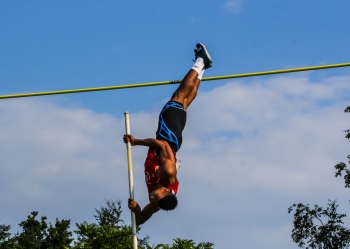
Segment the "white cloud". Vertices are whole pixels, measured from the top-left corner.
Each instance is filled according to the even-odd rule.
[[[196,160],[194,155],[198,155],[198,159],[204,163],[193,169],[193,173],[202,169],[204,165],[208,165],[206,170],[210,171],[212,176],[216,181],[231,178],[235,184],[254,184],[260,187],[283,189],[287,191],[294,191],[313,186],[316,190],[323,182],[312,176],[311,171],[316,175],[321,174],[318,169],[319,165],[332,164],[332,159],[326,160],[319,155],[325,153],[335,155],[339,149],[337,145],[346,143],[341,132],[347,127],[347,116],[343,114],[343,110],[347,104],[345,100],[340,98],[338,103],[328,106],[319,106],[320,101],[337,99],[340,92],[349,90],[348,85],[349,78],[338,78],[328,79],[317,84],[310,83],[306,78],[288,78],[284,77],[265,81],[258,81],[230,84],[215,89],[211,92],[200,94],[189,113],[190,122],[185,132],[185,138],[190,137],[192,142],[197,138],[194,148],[186,148],[185,152],[191,152],[190,160]],[[219,155],[227,170],[231,167],[232,176],[228,176],[222,168],[219,172],[211,172],[213,164]],[[207,154],[202,155],[203,148]],[[306,170],[304,164],[310,165]],[[264,172],[270,172],[263,177]],[[197,139],[202,138],[202,143]],[[238,138],[233,134],[239,134]],[[344,154],[346,149],[341,150]],[[191,139],[193,133],[195,137]],[[199,148],[198,144],[203,144]]]
[[[237,13],[241,12],[242,8],[242,0],[229,0],[225,2],[224,7],[225,11],[231,12],[233,13]]]
[[[342,131],[348,128],[349,116],[342,111],[348,104],[350,77],[335,77],[312,83],[307,77],[274,77],[266,80],[235,81],[207,92],[201,92],[188,110],[188,119],[184,134],[184,143],[177,157],[183,161],[180,172],[179,207],[173,212],[157,214],[143,226],[142,233],[151,235],[151,241],[155,243],[168,242],[177,237],[214,242],[217,248],[227,248],[233,243],[243,248],[270,248],[278,245],[285,248],[295,248],[290,238],[293,215],[287,213],[287,207],[296,202],[325,204],[328,198],[342,200],[347,204],[348,195],[340,179],[335,179],[333,165],[345,159],[348,152],[348,144]],[[103,198],[127,198],[128,192],[125,146],[121,141],[124,130],[124,121],[107,114],[100,114],[81,108],[64,107],[35,99],[0,101],[0,165],[0,213],[1,223],[15,223],[21,221],[33,210],[37,210],[51,218],[71,218],[73,223],[92,218],[93,208],[103,204]],[[131,114],[131,131],[137,137],[152,137],[156,129],[158,112]],[[136,198],[142,206],[148,200],[142,170],[147,148],[133,147],[133,154]],[[171,233],[157,229],[167,224],[172,224]],[[128,223],[129,217],[124,201],[124,218]],[[231,237],[230,241],[222,239],[223,235]]]
[[[71,209],[83,204],[90,206],[90,211],[86,210],[85,215],[90,216],[93,203],[101,203],[101,198],[110,198],[111,192],[124,193],[118,188],[118,184],[127,186],[127,181],[118,170],[125,162],[125,147],[120,143],[123,132],[116,129],[122,125],[122,120],[118,121],[106,114],[97,114],[85,109],[65,108],[45,102],[28,99],[24,100],[16,100],[2,101],[0,107],[1,118],[0,123],[0,138],[2,144],[0,152],[1,158],[0,176],[1,188],[0,197],[1,203],[8,203],[5,210],[10,210],[16,218],[21,214],[23,218],[32,210],[38,210],[50,216],[51,210],[56,212],[63,208]],[[14,218],[10,213],[1,219]],[[77,220],[84,219],[77,213]],[[62,204],[60,209],[55,208],[58,204]],[[115,141],[118,136],[119,141]]]

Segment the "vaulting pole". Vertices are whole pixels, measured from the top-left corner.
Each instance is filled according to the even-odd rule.
[[[134,184],[133,179],[132,160],[131,145],[129,141],[126,145],[127,151],[128,167],[129,187],[129,194],[131,199],[134,199]],[[138,247],[136,227],[136,219],[135,214],[132,210],[131,213],[132,230],[133,240],[133,249],[137,249]],[[125,126],[126,134],[130,134],[130,127],[129,112],[124,112],[125,118]]]
[[[17,94],[11,94],[0,96],[0,99],[16,98],[27,97],[39,96],[52,95],[63,94],[76,93],[97,91],[112,90],[131,88],[145,87],[163,85],[176,84],[181,83],[181,80],[170,80],[172,81],[150,82],[148,83],[130,84],[114,86],[110,86],[91,88],[86,88],[66,90],[60,90],[44,92],[23,93]],[[348,63],[332,64],[317,66],[313,66],[298,68],[294,68],[268,71],[247,73],[239,74],[235,74],[220,76],[214,76],[210,77],[202,78],[201,82],[206,81],[219,80],[228,79],[248,77],[269,75],[299,72],[306,71],[328,69],[335,68],[346,67],[350,66],[350,62],[346,62]]]

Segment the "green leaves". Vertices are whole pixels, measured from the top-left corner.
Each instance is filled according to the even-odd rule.
[[[107,206],[105,207],[101,207],[101,209],[99,210],[95,208],[97,215],[93,215],[98,222],[100,226],[108,225],[111,226],[118,227],[125,222],[119,218],[122,212],[121,206],[121,202],[120,200],[116,201],[110,200],[105,200]]]
[[[197,245],[194,244],[196,243],[192,241],[194,240],[190,240],[177,238],[178,239],[174,239],[174,243],[171,245],[165,244],[158,244],[157,246],[153,247],[151,247],[148,245],[147,249],[213,249],[213,246],[214,244],[208,242],[204,242],[200,243]]]
[[[116,227],[108,225],[104,225],[100,226],[96,224],[90,224],[86,222],[80,224],[76,224],[78,229],[74,232],[78,235],[78,239],[74,243],[73,248],[80,249],[93,249],[97,248],[106,249],[112,248],[119,249],[132,249],[132,235],[131,228],[126,226]]]
[[[299,247],[304,248],[339,248],[337,249],[346,248],[350,241],[350,230],[344,227],[342,219],[347,215],[337,213],[337,208],[336,201],[332,201],[328,200],[328,207],[324,209],[315,204],[313,210],[308,206],[301,203],[292,205],[288,210],[288,213],[292,212],[295,208],[294,221],[294,228],[291,236],[294,242],[298,244]]]
[[[346,164],[342,162],[335,165],[335,169],[337,170],[335,174],[335,177],[342,176],[343,172],[344,173],[343,171],[345,171],[344,178],[345,186],[346,188],[350,188],[350,172],[347,168]],[[350,155],[348,155],[348,159],[350,159]]]
[[[294,242],[298,244],[299,247],[304,248],[336,249],[349,248],[350,242],[350,230],[343,226],[342,218],[346,217],[346,214],[338,214],[336,201],[332,201],[328,200],[328,207],[325,209],[315,204],[313,209],[308,206],[301,203],[292,205],[288,210],[290,214],[295,208],[294,219],[294,226],[291,236]],[[350,172],[347,168],[347,164],[341,162],[334,166],[336,170],[335,177],[341,176],[344,174],[345,187],[350,188]],[[346,134],[345,138],[350,139],[350,130],[345,130]],[[344,111],[345,113],[350,112],[350,105]],[[350,164],[350,154],[347,157]]]
[[[68,229],[70,226],[70,220],[61,220],[61,221],[56,218],[56,222],[54,227],[50,223],[50,227],[47,230],[48,233],[44,241],[44,248],[51,249],[61,248],[64,249],[71,248],[70,245],[73,240],[71,237],[72,236],[72,232],[68,231]]]
[[[38,219],[38,212],[32,212],[27,219],[19,224],[23,231],[16,234],[12,237],[9,231],[12,227],[5,225],[0,225],[0,249],[133,249],[132,231],[130,226],[124,225],[124,221],[120,219],[122,211],[121,206],[121,201],[106,200],[106,206],[94,210],[97,212],[94,216],[98,223],[91,223],[85,222],[76,224],[77,228],[74,232],[76,233],[77,239],[73,241],[72,232],[68,231],[70,224],[70,220],[56,220],[55,226],[46,223],[46,217],[44,216]],[[203,242],[197,245],[191,240],[177,238],[172,245],[165,244],[159,244],[155,246],[148,245],[149,236],[142,238],[138,238],[138,249],[212,249],[213,243]]]
[[[49,227],[46,221],[47,218],[44,216],[37,220],[38,212],[31,212],[31,216],[30,214],[25,221],[22,221],[19,225],[23,229],[21,233],[17,233],[12,238],[9,232],[11,227],[4,225],[0,226],[0,248],[7,249],[64,249],[71,248],[70,245],[73,240],[71,237],[72,233],[68,231],[70,220],[61,220],[56,219],[55,227],[50,222]]]
[[[130,226],[123,225],[124,221],[120,217],[122,212],[121,205],[121,201],[106,200],[106,206],[99,209],[95,209],[96,213],[94,216],[98,224],[84,222],[80,224],[76,224],[77,228],[74,232],[79,236],[74,243],[73,249],[93,249],[97,248],[102,249],[107,249],[111,248],[118,249],[132,249],[133,247],[132,231]],[[138,240],[141,249],[146,246],[149,237],[145,236],[147,237]]]
[[[11,247],[12,242],[10,237],[11,235],[12,234],[8,231],[12,228],[11,227],[10,225],[0,225],[0,248],[6,249],[9,248],[9,249],[14,247]]]

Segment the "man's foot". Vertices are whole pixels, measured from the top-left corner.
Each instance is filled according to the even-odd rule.
[[[197,59],[198,57],[202,58],[205,66],[204,65],[204,69],[208,69],[208,68],[212,67],[212,59],[209,54],[206,48],[203,43],[199,43],[196,45],[196,49],[194,50],[195,54],[195,58]]]

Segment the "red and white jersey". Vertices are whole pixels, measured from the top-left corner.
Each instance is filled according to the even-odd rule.
[[[156,189],[154,187],[158,184],[160,184],[172,190],[173,194],[177,194],[178,190],[179,182],[177,178],[175,184],[171,185],[170,185],[165,181],[157,176],[155,170],[156,166],[159,166],[160,164],[159,158],[156,154],[156,149],[150,147],[148,151],[148,154],[144,165],[145,167],[145,179],[148,190],[149,194],[150,193]],[[174,156],[176,160],[176,153],[174,152],[173,151],[174,155]]]

